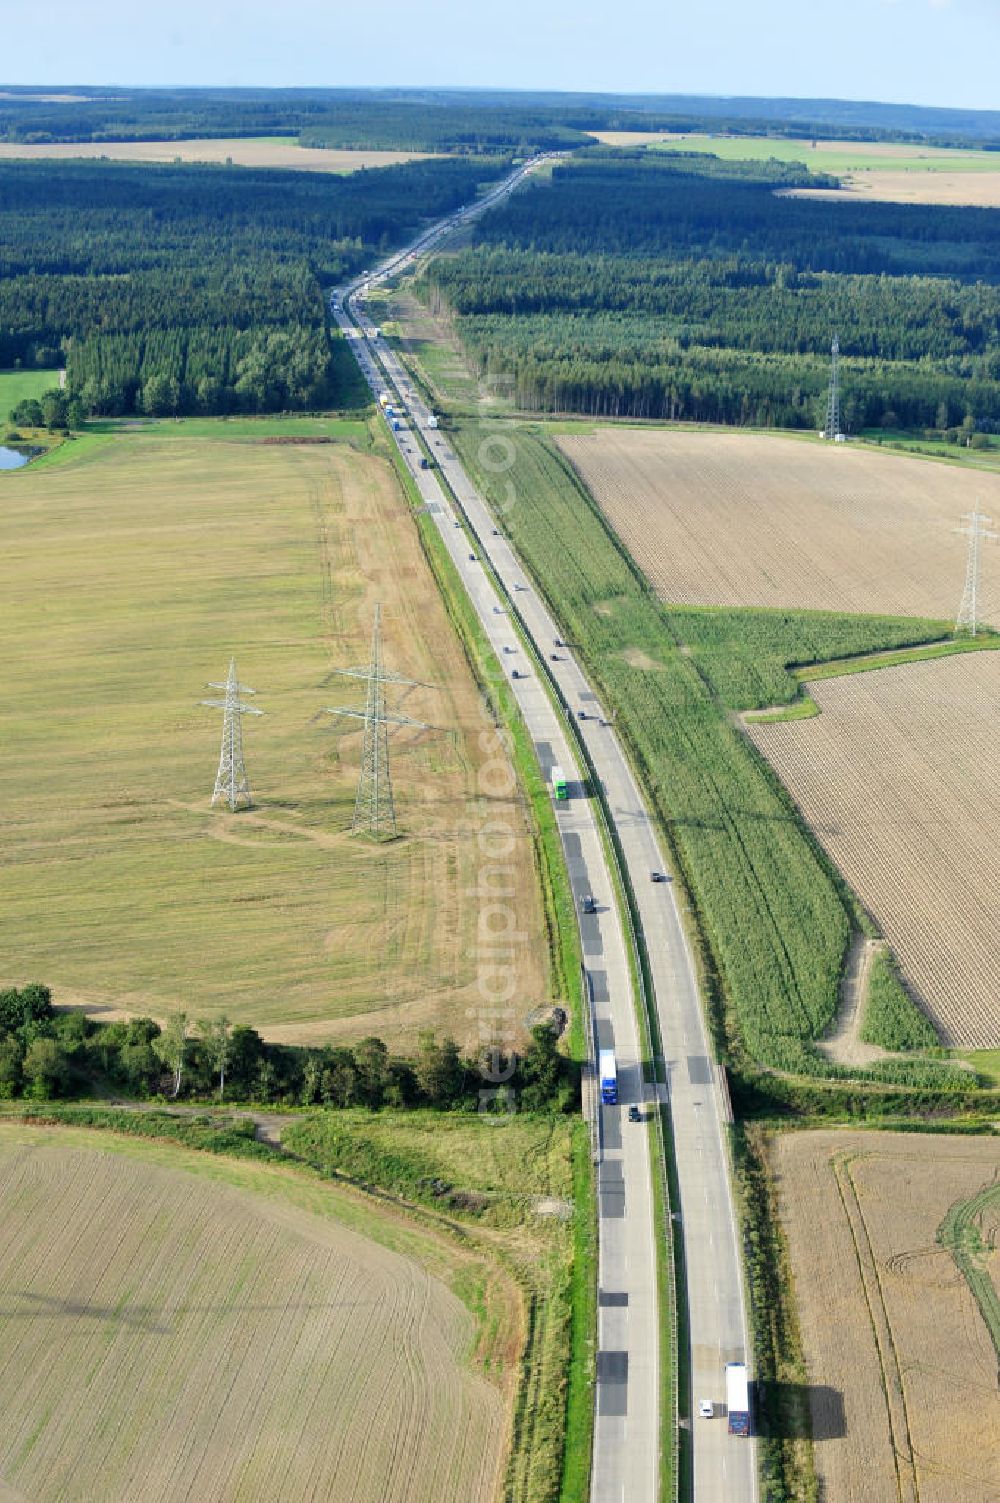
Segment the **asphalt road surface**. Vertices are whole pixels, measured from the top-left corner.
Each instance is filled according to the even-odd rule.
[[[656,1093],[644,1085],[628,964],[628,940],[622,930],[596,812],[586,795],[565,714],[557,709],[524,651],[511,618],[515,613],[570,709],[605,794],[621,844],[645,935],[668,1084],[679,1193],[678,1217],[684,1246],[692,1384],[690,1417],[696,1503],[753,1503],[757,1495],[756,1444],[727,1432],[724,1365],[747,1358],[746,1314],[724,1126],[727,1106],[710,1047],[695,973],[664,854],[620,743],[571,650],[561,646],[561,632],[441,431],[429,427],[430,414],[396,355],[377,338],[365,313],[354,306],[354,293],[406,268],[457,226],[511,192],[537,163],[536,158],[477,204],[462,210],[332,299],[333,309],[375,394],[388,390],[401,426],[390,431],[443,538],[500,662],[511,670],[510,685],[532,738],[544,776],[558,763],[569,778],[570,799],[554,805],[578,909],[585,966],[593,999],[597,1048],[616,1048],[620,1105],[599,1108],[599,1337],[592,1501],[603,1503],[656,1503],[658,1478],[659,1398],[656,1277],[649,1127],[627,1121],[627,1107]],[[441,487],[435,468],[421,469],[417,430],[447,486]],[[715,1404],[712,1420],[697,1417],[703,1398]],[[485,556],[503,587],[498,592],[482,564]],[[595,896],[597,913],[584,914],[582,898]],[[654,870],[669,880],[651,882]]]

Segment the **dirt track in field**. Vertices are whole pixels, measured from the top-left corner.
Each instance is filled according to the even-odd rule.
[[[975,506],[1000,520],[1000,477],[905,456],[768,435],[613,428],[561,437],[558,442],[662,598],[673,603],[807,608],[953,618],[959,607],[965,578],[967,539],[954,531]],[[980,615],[1000,621],[1000,545],[983,545]]]
[[[823,713],[812,719],[746,727],[750,735],[778,772],[814,833],[875,919],[898,958],[905,981],[948,1043],[983,1048],[1000,1046],[1000,848],[1000,783],[996,771],[996,747],[1000,724],[1000,654],[983,653],[908,664],[809,685]]]
[[[992,1503],[1000,1494],[1000,1429],[997,1424],[997,1353],[966,1282],[936,1233],[948,1209],[995,1182],[1000,1171],[1000,1145],[996,1140],[868,1132],[824,1131],[787,1133],[772,1141],[769,1155],[775,1175],[781,1218],[787,1238],[808,1376],[817,1468],[823,1497],[835,1503]]]
[[[0,1206],[4,1227],[0,1274],[4,1339],[0,1353],[0,1497],[21,1496],[37,1503],[163,1503],[187,1497],[202,1503],[303,1503],[320,1498],[347,1503],[438,1503],[442,1499],[493,1503],[507,1431],[504,1394],[469,1365],[473,1320],[444,1283],[393,1244],[423,1251],[450,1278],[466,1255],[362,1203],[359,1198],[264,1165],[237,1164],[154,1144],[113,1143],[80,1133],[5,1125],[0,1130]]]

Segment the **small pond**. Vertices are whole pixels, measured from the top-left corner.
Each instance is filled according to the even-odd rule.
[[[27,464],[31,456],[31,454],[0,445],[0,470],[16,469]]]

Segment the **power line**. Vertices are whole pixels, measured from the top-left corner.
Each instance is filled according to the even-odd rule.
[[[235,658],[231,658],[226,683],[210,682],[208,686],[226,691],[225,698],[201,701],[201,705],[222,709],[224,713],[220,760],[212,800],[212,807],[222,797],[226,798],[231,811],[235,811],[242,802],[248,808],[252,807],[252,796],[244,759],[242,732],[242,716],[249,714],[261,716],[264,712],[240,702],[240,694],[253,695],[256,691],[238,683]]]
[[[831,348],[831,374],[826,419],[822,437],[835,441],[842,437],[839,395],[839,338],[835,335]]]
[[[968,536],[969,541],[965,584],[955,628],[956,635],[976,636],[978,627],[978,591],[981,543],[984,539],[995,540],[999,534],[989,530],[992,518],[978,512],[978,507],[973,513],[964,515],[963,520],[967,525],[954,530],[959,534]]]
[[[389,725],[405,725],[420,729],[433,728],[410,717],[387,710],[384,685],[390,684],[432,687],[385,669],[382,654],[381,627],[381,606],[376,604],[369,666],[334,671],[341,676],[365,680],[368,686],[365,709],[327,708],[324,713],[364,720],[364,736],[361,769],[352,824],[352,833],[366,833],[378,839],[394,839],[397,833],[389,756]]]

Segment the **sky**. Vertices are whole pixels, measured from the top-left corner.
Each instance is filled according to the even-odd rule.
[[[861,99],[985,109],[1000,108],[1000,0],[727,0],[435,0],[280,0],[177,0],[149,6],[130,0],[46,0],[44,45],[9,46],[0,65],[0,81],[20,84],[225,85],[283,87],[338,86],[471,86],[622,92],[669,92]]]

